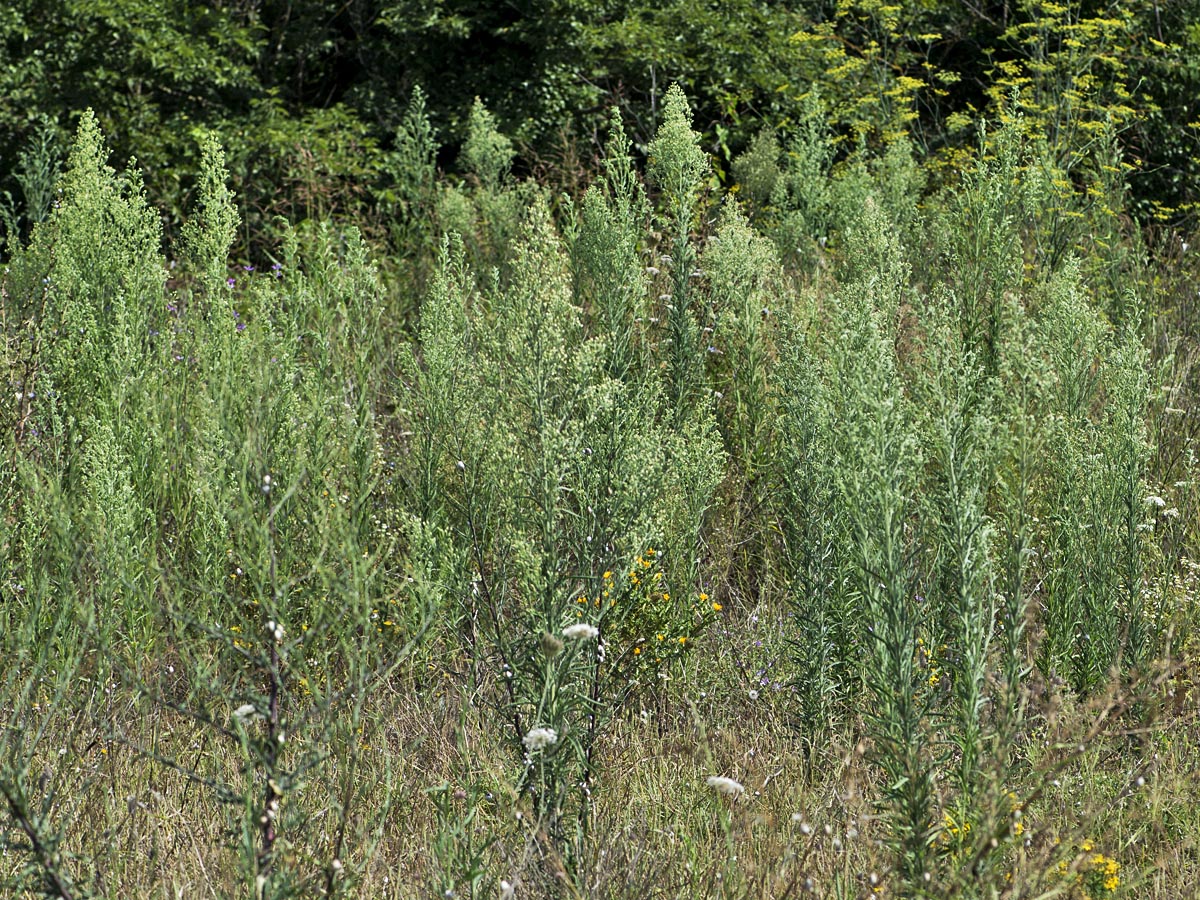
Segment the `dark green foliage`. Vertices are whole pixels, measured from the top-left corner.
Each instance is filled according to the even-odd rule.
[[[838,159],[883,151],[907,136],[941,178],[952,178],[975,138],[970,122],[979,111],[1000,118],[1012,100],[1028,113],[1031,133],[1056,145],[1056,166],[1068,179],[1085,177],[1099,128],[1110,121],[1125,160],[1131,163],[1129,208],[1142,218],[1192,223],[1198,196],[1196,2],[1134,4],[1109,16],[1102,4],[995,4],[842,2],[793,5],[677,0],[652,5],[624,0],[528,1],[500,4],[464,0],[224,2],[201,5],[175,0],[15,0],[0,15],[0,187],[6,229],[23,233],[44,214],[56,153],[84,109],[94,108],[121,166],[136,158],[151,199],[166,212],[168,234],[185,218],[198,168],[197,137],[211,131],[221,139],[246,228],[239,237],[240,254],[267,252],[272,218],[354,217],[373,241],[387,238],[396,201],[412,211],[394,153],[407,154],[407,101],[418,86],[433,112],[421,151],[468,141],[477,96],[496,115],[496,132],[516,140],[518,173],[556,158],[564,167],[597,151],[607,107],[619,106],[639,154],[646,153],[664,115],[667,85],[677,81],[691,96],[699,132],[720,176],[740,181],[757,208],[767,203],[776,187],[770,136],[779,129],[786,154],[816,119],[828,128]],[[798,199],[794,180],[779,208],[803,216],[786,227],[795,237],[829,236],[828,205]],[[1072,107],[1058,115],[1048,109],[1055,92],[1070,92]],[[401,256],[409,235],[390,234]]]

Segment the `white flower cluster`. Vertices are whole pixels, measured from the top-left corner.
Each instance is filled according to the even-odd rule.
[[[593,625],[585,623],[577,623],[564,628],[562,633],[565,638],[572,639],[583,640],[596,638],[600,631]]]
[[[545,749],[554,745],[558,739],[558,733],[553,728],[537,727],[532,729],[524,736],[523,743],[527,751],[531,753]]]
[[[247,703],[240,706],[233,712],[234,718],[244,727],[248,726],[251,722],[264,718],[257,708],[254,704]]]

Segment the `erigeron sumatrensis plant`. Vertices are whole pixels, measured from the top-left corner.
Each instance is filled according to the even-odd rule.
[[[632,328],[633,313],[645,303],[645,278],[610,280],[599,262],[614,255],[628,264],[645,214],[619,128],[614,126],[606,185],[588,195],[584,227],[570,236],[570,255],[541,201],[527,209],[507,272],[477,284],[455,239],[448,240],[421,324],[425,358],[411,364],[413,437],[419,463],[410,480],[426,522],[467,549],[455,626],[468,629],[481,680],[489,663],[501,689],[496,701],[521,765],[517,783],[536,813],[530,827],[549,836],[571,871],[588,832],[597,738],[629,697],[653,683],[655,674],[684,652],[714,612],[696,588],[700,528],[724,462],[712,417],[691,386],[676,394],[640,362],[649,358]],[[689,155],[683,172],[672,176],[671,197],[690,222],[697,166]],[[686,125],[682,105],[664,130],[668,145]]]
[[[655,219],[615,115],[601,178],[578,205],[550,206],[511,175],[512,150],[480,103],[471,114],[462,181],[438,184],[432,130],[416,96],[396,142],[405,231],[423,246],[453,217],[468,236],[444,235],[438,260],[416,248],[412,283],[429,284],[411,346],[387,329],[386,295],[357,235],[326,224],[287,230],[272,268],[227,259],[239,222],[211,139],[171,279],[136,178],[107,171],[94,123],[86,121],[59,206],[5,275],[2,362],[17,400],[3,407],[0,477],[1,704],[11,716],[0,767],[8,852],[25,866],[3,885],[72,898],[120,890],[139,859],[168,894],[164,848],[201,818],[227,827],[196,855],[217,890],[255,896],[383,894],[419,891],[455,896],[649,895],[670,864],[682,896],[892,890],[925,897],[1029,893],[1024,877],[1099,897],[1142,863],[1043,848],[1047,814],[1088,817],[1052,778],[1075,759],[1029,763],[1078,745],[1050,722],[1091,714],[1069,694],[1097,695],[1114,672],[1136,673],[1169,623],[1193,617],[1194,576],[1170,574],[1189,545],[1194,485],[1155,471],[1143,419],[1154,385],[1131,299],[1112,328],[1079,266],[1046,252],[1028,208],[1040,188],[1019,145],[993,140],[947,210],[948,239],[909,248],[907,179],[878,184],[905,161],[849,162],[815,117],[790,144],[763,137],[739,169],[755,199],[753,226],[730,200],[718,216],[701,215],[712,181],[682,93],[673,89],[650,154]],[[717,612],[735,642],[751,596],[793,646],[790,693],[724,683],[726,659],[703,638]],[[855,817],[833,832],[800,822],[801,851],[771,822],[793,789],[832,792]],[[189,779],[188,808],[151,816],[147,791],[107,791],[140,764],[160,788]],[[404,711],[418,715],[440,785],[406,777]],[[1118,752],[1188,761],[1182,742],[1142,733]],[[689,701],[714,719],[708,760],[695,758],[709,722],[678,723]],[[1123,817],[1131,787],[1113,800],[1098,777],[1083,784]],[[1186,399],[1164,420],[1186,440]],[[845,742],[845,782],[823,771]],[[434,635],[418,665],[410,660],[428,618]],[[638,755],[638,777],[622,777],[626,749]],[[787,783],[797,735],[808,753]],[[1183,673],[1169,683],[1180,706],[1188,697]],[[387,817],[396,802],[417,840]],[[1178,479],[1196,469],[1181,442]],[[1163,587],[1146,576],[1161,553]],[[637,700],[644,720],[620,719]]]

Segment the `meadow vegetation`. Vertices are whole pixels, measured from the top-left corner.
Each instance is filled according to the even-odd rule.
[[[719,178],[682,89],[670,87],[643,161],[615,108],[596,162],[567,193],[514,174],[515,145],[478,99],[468,115],[456,176],[447,176],[424,94],[412,92],[388,162],[391,254],[336,216],[272,222],[269,242],[248,243],[221,144],[202,138],[190,207],[168,237],[135,165],[116,171],[95,115],[84,114],[41,222],[8,244],[0,287],[0,653],[0,882],[12,897],[715,898],[1183,898],[1200,878],[1196,669],[1200,581],[1196,261],[1186,235],[1133,217],[1121,148],[1110,130],[1076,143],[1016,107],[982,122],[950,175],[900,132],[850,151],[817,101],[791,129],[762,130]],[[1035,74],[1052,88],[1055,57]]]

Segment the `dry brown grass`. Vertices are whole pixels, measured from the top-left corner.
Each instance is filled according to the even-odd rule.
[[[460,880],[456,896],[496,897],[501,879],[515,886],[517,897],[680,898],[891,897],[887,824],[879,805],[878,773],[858,721],[850,714],[817,746],[789,725],[786,692],[751,702],[742,690],[721,692],[720,683],[737,683],[734,654],[702,656],[703,647],[665,685],[619,719],[602,742],[590,823],[572,860],[539,830],[527,799],[513,793],[520,767],[484,688],[466,695],[454,678],[399,676],[372,692],[356,747],[335,745],[302,789],[285,797],[278,865],[302,896],[323,896],[337,835],[337,810],[347,802],[342,883],[364,898],[416,898],[440,895],[447,833],[459,825],[483,851],[475,894]],[[1162,671],[1136,689],[1115,687],[1087,704],[1049,687],[1031,689],[1026,726],[1013,746],[1009,780],[990,785],[997,816],[975,824],[960,846],[936,827],[938,870],[930,874],[930,897],[1081,897],[1066,890],[1087,867],[1088,845],[1121,863],[1119,896],[1169,900],[1191,896],[1199,874],[1200,720],[1192,704],[1170,695],[1196,696],[1186,673]],[[238,807],[221,803],[205,780],[238,781],[236,749],[187,718],[141,699],[105,705],[104,724],[65,729],[43,744],[59,822],[65,828],[73,871],[108,897],[252,897],[252,886],[240,884],[234,833]],[[712,773],[736,779],[746,791],[734,800],[720,796],[704,784]],[[1000,799],[1011,791],[1024,808],[1018,829]],[[27,862],[12,843],[2,859],[6,876]],[[434,792],[441,785],[448,799],[439,820]]]

